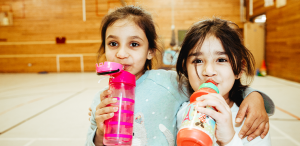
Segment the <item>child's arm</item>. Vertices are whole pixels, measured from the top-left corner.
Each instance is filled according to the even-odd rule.
[[[91,109],[89,121],[91,122],[90,127],[89,125],[86,141],[85,146],[95,146],[94,142],[94,138],[96,134],[97,126],[97,124],[95,120],[95,109],[98,103],[99,105],[100,101],[100,97],[99,99],[100,93],[103,91],[101,91],[97,94],[96,94],[92,102],[91,108],[89,109]]]
[[[270,116],[274,114],[274,104],[273,102],[268,96],[261,92],[252,92],[257,90],[255,90],[251,88],[247,88],[244,92],[244,96],[245,98],[241,105],[240,104],[240,109],[237,115],[236,122],[238,123],[242,122],[245,116],[247,116],[245,123],[239,133],[239,136],[242,137],[248,136],[247,140],[251,140],[255,138],[260,135],[262,139],[263,138],[265,137],[269,130],[269,120],[268,115]]]
[[[114,112],[118,110],[113,107],[105,107],[109,104],[117,102],[114,98],[105,98],[108,97],[111,93],[111,91],[106,89],[103,89],[106,91],[100,91],[100,93],[96,94],[94,101],[93,99],[92,110],[90,120],[91,121],[91,125],[88,130],[87,140],[86,142],[86,146],[103,146],[103,122],[108,119],[112,117]],[[101,96],[100,94],[101,92]]]

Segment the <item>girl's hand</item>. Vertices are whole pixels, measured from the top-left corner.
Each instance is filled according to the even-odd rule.
[[[225,145],[229,143],[232,139],[233,138],[235,133],[232,122],[232,116],[230,107],[228,105],[222,96],[218,94],[213,93],[209,93],[211,94],[204,95],[195,99],[199,102],[197,102],[198,105],[197,110],[201,113],[211,116],[216,122],[216,138],[219,145]],[[206,105],[215,107],[218,111],[212,110],[213,109],[204,108]]]
[[[112,107],[114,106],[105,107],[110,104],[118,102],[117,101],[117,99],[115,98],[110,97],[111,93],[112,93],[110,89],[106,90],[102,93],[101,92],[100,99],[101,100],[100,104],[97,105],[95,113],[95,120],[97,124],[97,129],[96,134],[98,134],[103,135],[104,129],[104,121],[113,117],[114,116],[114,112],[118,111],[118,107]]]
[[[262,139],[263,138],[265,137],[269,130],[269,118],[265,109],[264,102],[264,101],[260,93],[256,92],[251,92],[243,101],[240,106],[239,111],[237,115],[236,122],[238,123],[242,122],[245,116],[247,117],[243,126],[239,133],[239,137],[242,138],[248,136],[247,140],[250,141],[260,135]]]

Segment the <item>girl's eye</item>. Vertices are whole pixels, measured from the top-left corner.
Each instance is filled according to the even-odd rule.
[[[203,61],[199,59],[195,59],[192,63],[203,63]]]
[[[139,46],[139,44],[137,43],[131,43],[130,46],[135,47]]]
[[[219,61],[217,62],[227,62],[227,60],[222,58],[217,60]]]
[[[110,42],[109,45],[112,46],[117,46],[119,45],[115,42]]]

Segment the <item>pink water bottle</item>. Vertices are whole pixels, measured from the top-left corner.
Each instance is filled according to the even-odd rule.
[[[109,119],[104,122],[104,136],[103,143],[106,145],[118,145],[123,146],[132,144],[133,132],[134,111],[135,95],[135,88],[136,84],[135,75],[123,70],[123,66],[121,64],[113,62],[104,62],[104,64],[96,64],[97,75],[110,75],[109,84],[109,88],[112,92],[112,97],[117,98],[118,102],[117,103],[108,105],[109,106],[113,106],[118,107],[119,111],[115,112],[113,117]]]

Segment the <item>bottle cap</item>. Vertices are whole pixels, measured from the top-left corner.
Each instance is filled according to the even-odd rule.
[[[204,83],[200,86],[198,90],[200,90],[202,88],[210,88],[214,90],[218,93],[219,93],[219,90],[216,85],[212,84],[214,83],[208,82],[210,83]]]
[[[209,82],[210,83],[203,83],[196,92],[193,93],[190,97],[190,101],[191,103],[195,101],[196,101],[197,98],[203,95],[205,95],[211,93],[219,93],[219,91],[217,87],[217,85],[216,87],[213,83]]]
[[[111,62],[105,61],[107,62],[96,64],[96,71],[98,75],[113,75],[113,74],[121,72],[123,70],[123,66],[120,64],[115,62]]]

